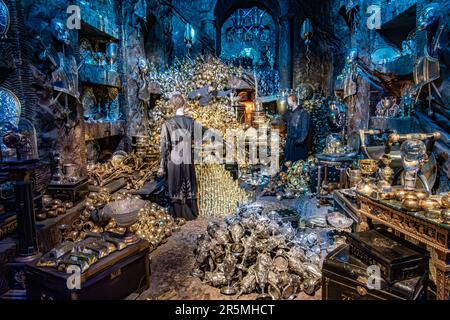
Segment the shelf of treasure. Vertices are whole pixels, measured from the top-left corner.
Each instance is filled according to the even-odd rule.
[[[134,292],[141,292],[149,287],[150,266],[149,261],[149,245],[147,241],[141,240],[133,244],[128,244],[119,238],[109,234],[102,234],[95,237],[88,237],[79,243],[64,242],[50,251],[38,260],[26,266],[28,298],[34,300],[86,300],[123,299]]]
[[[91,122],[85,122],[85,139],[86,141],[99,139],[123,135],[125,131],[125,121],[119,120],[117,121]]]
[[[101,67],[96,65],[84,64],[80,70],[80,80],[85,83],[96,86],[107,86],[117,88],[121,88],[120,74],[114,71],[107,70]]]

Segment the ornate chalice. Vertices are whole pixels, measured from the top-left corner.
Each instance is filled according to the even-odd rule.
[[[245,249],[242,243],[241,244],[241,240],[245,234],[245,230],[243,226],[239,223],[233,223],[229,228],[230,233],[234,243],[231,246],[231,250],[232,254],[236,257],[241,257],[243,254]]]
[[[116,61],[118,54],[118,44],[112,41],[108,43],[106,50],[106,57],[108,60],[110,67],[110,71],[113,71],[113,66],[115,61]]]
[[[376,173],[378,168],[377,161],[372,159],[365,159],[359,161],[360,169],[362,173],[364,176],[364,178],[362,182],[358,184],[357,189],[358,192],[371,196],[373,192],[377,190],[377,188],[373,180],[372,176]]]
[[[113,202],[106,205],[103,210],[104,214],[114,219],[119,227],[127,228],[124,237],[124,241],[128,244],[132,244],[138,242],[139,238],[132,232],[131,232],[130,228],[137,220],[138,215],[141,209],[143,209],[147,203],[146,201],[138,199],[126,199]]]

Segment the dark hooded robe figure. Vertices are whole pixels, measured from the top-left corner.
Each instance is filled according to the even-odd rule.
[[[169,119],[162,125],[160,145],[161,151],[161,160],[159,172],[160,176],[166,175],[169,195],[173,204],[172,213],[175,218],[184,218],[187,220],[193,220],[198,216],[197,197],[197,185],[194,162],[192,143],[194,135],[194,129],[195,123],[193,119],[184,115],[184,98],[180,95],[174,95],[171,100],[172,105],[177,109],[176,116]]]
[[[285,161],[290,161],[294,162],[300,160],[306,160],[308,155],[307,139],[310,127],[310,117],[307,111],[297,104],[297,97],[291,94],[288,98],[288,105],[293,109],[286,113],[283,118],[287,126],[287,133],[285,149]]]

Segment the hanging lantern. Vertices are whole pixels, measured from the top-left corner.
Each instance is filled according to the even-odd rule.
[[[188,50],[189,53],[191,49],[194,42],[195,36],[195,29],[188,23],[187,22],[185,29],[184,37],[184,41]]]
[[[309,19],[307,19],[303,22],[301,30],[301,36],[307,46],[311,43],[311,41],[313,34],[313,28],[311,23]]]
[[[310,45],[313,34],[313,28],[311,23],[309,19],[307,19],[303,22],[301,30],[301,36],[305,43],[306,47],[306,57],[307,61],[306,66],[306,74],[309,75],[310,69],[310,61],[311,63],[310,54],[310,50],[309,45]]]

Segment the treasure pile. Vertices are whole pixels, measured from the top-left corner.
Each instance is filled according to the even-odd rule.
[[[258,299],[294,299],[301,291],[312,296],[320,288],[321,278],[320,262],[324,256],[326,244],[320,243],[318,235],[313,232],[300,234],[288,223],[283,223],[276,211],[271,211],[265,215],[263,206],[251,204],[239,207],[239,212],[236,216],[225,218],[225,221],[210,223],[207,229],[207,234],[200,236],[195,250],[196,260],[193,274],[208,284],[221,289],[222,294],[238,296],[258,292]]]
[[[292,199],[300,196],[301,195],[310,193],[310,171],[315,165],[312,157],[306,161],[300,160],[293,163],[289,161],[285,163],[286,171],[280,171],[275,177],[271,179],[268,185],[263,190],[262,194],[268,196],[276,196],[278,200],[285,198]]]
[[[109,203],[126,199],[140,199],[140,197],[120,192],[111,195],[105,188],[101,188],[98,192],[91,192],[86,201],[86,206],[80,217],[73,222],[62,235],[63,241],[78,242],[86,238],[87,233],[91,233],[100,234],[105,232],[113,234],[123,235],[125,232],[125,228],[119,227],[115,220],[105,215],[102,208]],[[149,202],[140,211],[136,222],[129,229],[139,237],[148,241],[152,250],[156,248],[161,244],[167,242],[167,238],[180,229],[180,227],[187,222],[183,219],[174,219],[165,208],[153,203]]]

